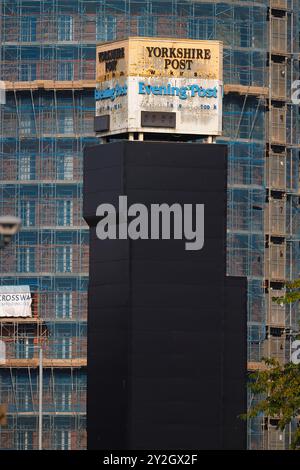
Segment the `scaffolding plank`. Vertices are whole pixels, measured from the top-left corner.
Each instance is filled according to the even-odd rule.
[[[225,94],[234,93],[241,95],[249,95],[263,97],[267,97],[269,93],[269,91],[268,87],[247,86],[236,84],[227,84],[224,86],[224,90]]]
[[[260,371],[267,370],[267,367],[265,363],[263,362],[248,362],[248,371]]]
[[[45,80],[37,80],[33,81],[21,81],[15,82],[5,81],[6,91],[12,91],[25,90],[23,91],[32,90],[36,90],[41,89],[50,90],[54,89],[58,90],[87,89],[92,89],[96,88],[96,81],[94,80],[65,81]]]
[[[72,368],[87,367],[87,358],[73,358],[71,359],[43,359],[43,368]],[[26,368],[30,367],[31,368],[35,368],[39,367],[39,359],[37,358],[27,359],[7,359],[4,364],[0,364],[0,368]]]

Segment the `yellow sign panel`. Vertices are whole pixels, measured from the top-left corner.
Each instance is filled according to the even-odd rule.
[[[96,74],[97,88],[95,92],[96,112],[95,130],[102,136],[116,135],[131,132],[202,135],[222,135],[223,59],[223,44],[218,41],[180,40],[161,38],[143,38],[142,37],[102,44],[97,47],[97,63]]]
[[[223,75],[223,66],[222,61],[223,47],[221,42],[217,41],[179,40],[160,38],[129,38],[128,40],[118,41],[103,44],[97,47],[97,76],[96,78],[99,83],[124,76],[149,77],[191,78],[221,80]]]

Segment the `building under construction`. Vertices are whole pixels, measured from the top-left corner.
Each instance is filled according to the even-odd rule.
[[[88,229],[82,218],[82,153],[85,146],[97,143],[93,130],[95,75],[95,43],[135,36],[150,36],[221,40],[224,44],[224,135],[217,141],[227,143],[229,149],[228,184],[228,275],[248,277],[248,358],[250,371],[263,367],[262,356],[278,358],[282,363],[290,360],[291,341],[298,326],[299,314],[297,306],[276,305],[271,297],[284,295],[286,282],[300,276],[299,124],[298,107],[291,99],[293,82],[299,78],[299,2],[290,0],[233,1],[171,0],[2,0],[0,7],[0,79],[6,83],[6,104],[1,105],[0,138],[0,214],[20,215],[23,226],[13,243],[0,252],[1,285],[29,285],[33,296],[33,318],[0,318],[0,340],[6,344],[6,362],[0,364],[0,403],[8,404],[8,425],[0,428],[0,449],[36,449],[38,445],[39,403],[38,383],[39,349],[43,349],[43,449],[84,449],[86,445],[85,417],[87,288],[88,278]],[[248,449],[288,449],[294,424],[284,432],[276,430],[277,420],[261,416],[249,422]]]

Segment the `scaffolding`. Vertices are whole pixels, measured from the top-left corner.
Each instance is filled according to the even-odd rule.
[[[82,194],[82,153],[85,146],[97,143],[93,132],[95,73],[95,44],[99,42],[135,36],[158,36],[199,39],[215,39],[224,41],[224,136],[217,140],[229,145],[227,270],[229,275],[248,276],[248,357],[250,370],[263,368],[262,356],[278,357],[282,363],[289,359],[291,332],[296,328],[299,317],[298,308],[276,305],[271,298],[285,294],[284,282],[300,277],[299,158],[298,116],[289,96],[292,81],[298,79],[299,51],[299,5],[291,0],[230,1],[156,0],[2,0],[0,7],[0,79],[6,82],[6,105],[0,108],[0,213],[21,216],[23,228],[13,243],[0,254],[1,285],[29,285],[34,298],[34,314],[31,320],[0,319],[0,339],[6,343],[7,359],[0,367],[0,401],[9,404],[8,427],[0,429],[0,449],[37,449],[37,405],[38,346],[44,350],[44,449],[77,449],[85,447],[86,333],[88,264],[88,230],[81,216]],[[290,441],[290,430],[277,436],[275,421],[263,417],[249,422],[249,448],[286,448]]]
[[[299,277],[300,268],[298,255],[299,243],[299,142],[297,134],[299,123],[295,114],[297,111],[295,106],[291,101],[290,92],[293,82],[299,78],[299,44],[294,39],[299,33],[298,3],[291,1],[270,1],[269,3],[268,18],[268,74],[269,92],[266,102],[266,141],[265,150],[266,172],[266,202],[264,214],[265,251],[264,256],[264,277],[266,314],[265,334],[258,340],[261,356],[275,359],[282,365],[291,360],[291,342],[299,320],[298,306],[290,306],[275,303],[273,298],[285,296],[287,282]],[[293,423],[283,432],[278,429],[278,417],[264,417],[256,420],[259,424],[253,433],[249,433],[250,448],[262,448],[272,450],[289,448]],[[252,363],[252,369],[259,369],[259,363]],[[259,439],[262,434],[263,440]]]

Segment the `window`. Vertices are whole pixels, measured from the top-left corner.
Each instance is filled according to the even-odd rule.
[[[72,112],[67,113],[61,112],[59,118],[59,123],[58,121],[59,127],[59,133],[66,134],[73,134],[74,132],[74,127],[73,114],[70,113]]]
[[[31,406],[31,397],[29,391],[25,391],[24,394],[24,407],[25,411],[29,411]]]
[[[68,15],[63,15],[58,18],[58,40],[61,41],[69,41],[73,40],[73,17]]]
[[[35,201],[27,201],[22,200],[21,203],[21,216],[22,224],[24,227],[28,227],[36,225],[35,224]]]
[[[241,21],[236,21],[235,26],[235,41],[237,46],[242,47],[251,47],[252,35],[253,34],[250,34],[251,25],[247,21],[239,22]]]
[[[33,405],[31,392],[29,388],[29,387],[22,385],[24,386],[18,386],[19,395],[19,399],[20,409],[24,410],[25,411],[33,411]],[[29,356],[25,357],[28,358],[28,357]]]
[[[74,130],[73,116],[71,115],[67,116],[65,116],[64,121],[64,133],[67,134],[71,134],[75,131]]]
[[[21,115],[20,122],[20,133],[24,135],[25,134],[27,135],[32,134],[32,133],[34,129],[34,125],[33,116],[32,118],[29,114],[25,114],[25,113]]]
[[[33,450],[33,433],[32,431],[24,430],[26,431],[20,430],[18,433],[18,450]]]
[[[23,247],[21,245],[18,251],[18,272],[34,272],[35,264],[35,254],[34,247]]]
[[[58,158],[57,171],[57,179],[64,180],[72,180],[73,178],[73,157],[70,155],[66,155]]]
[[[72,292],[61,292],[56,294],[56,317],[62,319],[72,318]]]
[[[157,29],[156,18],[152,16],[136,16],[137,26],[137,35],[140,36],[155,36],[157,32]]]
[[[71,62],[60,62],[59,64],[58,62],[57,79],[60,80],[69,80],[69,81],[74,79],[74,64]]]
[[[192,38],[193,39],[213,39],[214,35],[214,24],[212,19],[210,18],[198,18],[194,19],[190,19],[187,26],[188,26],[188,37]]]
[[[20,71],[20,75],[19,77],[20,81],[31,81],[36,80],[36,64],[28,63],[30,64],[22,63],[21,64]]]
[[[70,359],[72,356],[72,339],[73,338],[64,336],[62,339],[61,358],[64,359]]]
[[[71,391],[69,386],[67,385],[63,385],[62,384],[60,393],[58,395],[58,403],[57,403],[60,410],[61,411],[70,411],[71,409]]]
[[[57,247],[57,256],[56,260],[57,268],[57,272],[72,272],[72,247],[70,246],[65,246],[61,247]]]
[[[106,15],[108,16],[102,16],[97,18],[96,31],[96,39],[99,41],[107,41],[116,39],[117,31],[117,26],[116,17],[115,17],[111,15]]]
[[[56,444],[56,449],[59,450],[71,450],[71,432],[66,430],[60,430],[55,432]]]
[[[71,392],[69,391],[63,391],[61,397],[61,402],[62,410],[65,411],[70,411],[71,407]]]
[[[37,21],[36,17],[24,17],[22,18],[21,19],[20,40],[22,42],[35,42],[36,40]]]
[[[33,339],[31,338],[21,338],[16,344],[16,357],[22,359],[28,359],[33,357]],[[28,405],[29,401],[27,404]]]
[[[21,155],[19,161],[19,180],[29,180],[34,179],[34,157],[30,155]]]
[[[73,201],[71,200],[60,200],[58,201],[57,212],[57,225],[62,226],[71,226],[73,221]]]

